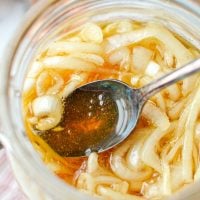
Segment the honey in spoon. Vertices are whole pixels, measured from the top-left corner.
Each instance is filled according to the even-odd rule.
[[[76,91],[67,98],[63,100],[64,106],[64,112],[62,121],[59,125],[60,129],[52,129],[48,131],[42,132],[41,131],[40,135],[59,155],[64,156],[82,156],[84,150],[86,155],[92,151],[98,151],[98,150],[107,137],[110,137],[114,130],[118,119],[118,114],[117,107],[115,103],[112,99],[111,94],[105,91],[94,91],[91,93],[82,89],[81,91]]]

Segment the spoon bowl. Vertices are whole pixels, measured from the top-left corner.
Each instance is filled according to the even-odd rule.
[[[200,71],[200,58],[194,61],[180,68],[179,68],[164,76],[139,89],[134,89],[119,80],[103,80],[92,82],[78,88],[74,91],[66,98],[67,105],[65,108],[67,115],[66,115],[68,119],[66,127],[66,131],[70,133],[67,137],[65,132],[63,132],[64,137],[62,144],[61,153],[57,151],[61,156],[75,157],[80,156],[87,156],[92,152],[103,152],[113,147],[121,142],[128,137],[135,127],[139,118],[140,114],[145,103],[149,98],[162,89],[199,71]],[[61,125],[65,126],[65,122]],[[70,125],[72,129],[68,129]]]
[[[122,141],[128,136],[135,126],[143,105],[142,106],[141,100],[142,102],[142,95],[140,91],[140,90],[132,88],[125,83],[118,80],[99,80],[101,81],[97,81],[89,83],[77,89],[76,92],[80,92],[83,91],[88,93],[88,95],[97,91],[101,91],[104,95],[109,96],[113,99],[112,100],[115,104],[117,109],[118,117],[116,124],[116,126],[111,135],[107,135],[109,136],[104,139],[105,140],[94,147],[90,147],[86,150],[86,154],[91,152],[92,151],[98,152],[102,152],[109,149],[118,144]]]

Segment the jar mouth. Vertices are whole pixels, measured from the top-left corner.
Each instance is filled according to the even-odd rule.
[[[69,199],[69,190],[72,198],[83,199],[88,199],[89,197],[79,192],[74,188],[66,184],[50,172],[45,166],[36,151],[35,151],[25,133],[23,121],[21,101],[23,81],[29,66],[40,50],[51,41],[63,34],[64,32],[71,31],[88,21],[95,21],[100,22],[117,19],[128,18],[143,22],[154,21],[163,24],[195,46],[196,48],[200,49],[200,14],[196,13],[177,2],[171,3],[160,0],[127,0],[123,1],[119,0],[115,0],[111,1],[107,0],[98,1],[90,0],[81,1],[75,0],[71,1],[63,0],[58,1],[54,0],[48,1],[43,0],[34,6],[27,15],[26,19],[23,23],[18,33],[10,44],[11,49],[6,56],[1,74],[3,82],[0,89],[1,91],[0,100],[2,107],[1,119],[3,123],[4,127],[3,131],[7,133],[5,137],[4,142],[9,152],[16,157],[23,167],[27,174],[32,170],[31,178],[38,177],[37,183],[44,191],[58,199],[65,199],[66,195]],[[185,200],[189,195],[189,191],[185,196]],[[56,192],[60,196],[55,196]],[[28,157],[29,162],[26,161]]]

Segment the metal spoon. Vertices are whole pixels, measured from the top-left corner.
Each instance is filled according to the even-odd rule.
[[[134,89],[126,84],[118,80],[108,80],[96,81],[85,85],[77,89],[71,93],[70,98],[76,98],[75,94],[83,92],[87,92],[87,95],[91,96],[97,92],[102,92],[114,102],[115,102],[117,108],[118,116],[117,122],[113,131],[106,137],[102,140],[90,146],[82,148],[81,144],[78,153],[72,151],[67,156],[83,156],[87,155],[91,152],[102,152],[109,149],[114,146],[118,144],[128,137],[129,135],[135,127],[144,105],[147,100],[156,93],[162,89],[187,77],[199,71],[200,71],[200,59],[198,59],[182,67],[177,69],[172,72],[145,86],[139,89]],[[95,133],[93,136],[89,135],[84,136],[86,141],[92,138],[88,137],[95,137]]]

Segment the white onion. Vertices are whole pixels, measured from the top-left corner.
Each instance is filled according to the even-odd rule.
[[[29,71],[27,75],[27,77],[32,78],[36,78],[38,75],[43,69],[42,63],[38,61],[34,61],[36,62],[33,62],[32,66],[31,66]]]
[[[62,87],[64,83],[64,81],[60,75],[54,72],[47,72],[45,71],[41,73],[37,79],[36,84],[36,91],[38,96],[41,96],[46,94],[49,95],[54,95],[58,93]],[[50,79],[52,83],[53,80],[53,85],[48,88],[45,88],[45,83],[48,79]]]
[[[65,69],[70,70],[87,71],[93,71],[96,67],[93,63],[84,61],[84,60],[77,58],[75,58],[71,56],[55,56],[53,57],[48,57],[43,60],[43,63],[45,67],[46,68]]]
[[[153,78],[146,75],[146,76],[141,77],[139,80],[139,86],[141,87],[148,84],[149,83],[153,81]]]
[[[152,99],[155,99],[156,103],[157,106],[164,112],[166,112],[166,106],[165,99],[162,94],[163,93],[158,93],[152,97],[154,98]]]
[[[98,155],[95,153],[91,153],[89,156],[87,164],[87,171],[88,173],[92,173],[96,171],[98,168],[99,167],[98,162]]]
[[[47,55],[49,56],[58,55],[62,53],[68,54],[71,53],[87,53],[102,54],[103,51],[101,46],[97,44],[92,43],[80,42],[74,42],[58,41],[60,42],[55,42],[51,44],[48,48]]]
[[[169,119],[165,112],[164,112],[159,108],[149,101],[149,102],[146,103],[144,107],[142,112],[142,116],[149,120],[154,125],[157,127],[158,127],[162,130],[165,130],[169,128],[170,124]]]
[[[153,77],[158,73],[160,69],[160,65],[153,61],[150,61],[146,68],[145,73],[149,76]]]
[[[172,101],[177,101],[181,96],[181,92],[179,88],[178,84],[174,84],[170,86],[165,89],[165,90],[167,93],[170,99],[174,100]]]
[[[143,72],[147,66],[151,59],[152,55],[153,54],[151,50],[148,49],[141,46],[137,46],[133,48],[132,57],[132,67],[134,72],[135,69],[141,71],[139,72]]]
[[[25,79],[23,88],[23,92],[27,92],[35,85],[36,79],[36,78],[38,75],[43,69],[42,63],[37,61],[35,61],[31,66],[29,71]]]
[[[81,31],[80,35],[83,40],[83,41],[88,42],[101,43],[103,40],[103,34],[101,28],[97,25],[93,23],[87,23],[87,25],[86,23]]]
[[[135,76],[137,75],[133,76],[132,75],[131,82],[132,87],[133,86],[137,86],[139,82],[140,78],[140,76]]]
[[[81,73],[79,74],[73,74],[68,82],[61,93],[62,98],[65,98],[78,87],[81,83],[85,81],[88,76],[86,73]]]
[[[177,101],[176,103],[172,103],[172,104],[168,109],[168,116],[171,118],[169,119],[175,120],[176,118],[176,120],[180,118],[180,115],[184,108],[186,101],[186,99],[182,99],[184,100]]]
[[[146,140],[143,147],[142,151],[141,156],[142,161],[148,166],[152,167],[155,170],[161,174],[162,174],[162,170],[161,161],[158,154],[157,153],[157,146],[161,138],[168,134],[169,133],[174,130],[175,127],[174,124],[171,124],[171,126],[168,126],[168,128],[164,130],[160,129],[161,128],[156,128],[149,136]]]
[[[144,141],[144,140],[151,131],[151,129],[140,129],[140,130],[133,132],[135,133],[129,137],[132,137],[128,139],[125,143],[120,145],[113,153],[110,160],[110,165],[113,172],[119,177],[124,180],[133,181],[142,181],[146,179],[152,175],[152,169],[146,166],[138,156],[139,155],[141,154],[140,145],[138,147],[137,143],[142,142],[142,146]],[[131,153],[135,150],[136,150],[137,157],[138,159],[133,158]],[[133,163],[137,163],[138,165],[137,166]],[[126,155],[126,159],[124,158]]]
[[[63,107],[62,102],[60,98],[54,95],[44,95],[46,96],[37,97],[32,103],[32,108],[34,116],[38,118],[38,123],[36,124],[36,128],[40,130],[48,130],[55,127],[60,121],[62,116],[63,111]]]
[[[163,196],[161,195],[163,194],[162,189],[162,180],[160,179],[154,183],[144,183],[142,189],[142,194],[144,194],[144,196],[148,199],[153,199],[157,200],[162,199]]]
[[[129,48],[125,47],[123,48],[121,48],[112,53],[109,57],[109,62],[113,65],[118,65],[120,66],[120,70],[127,71],[129,71],[130,67],[131,58],[130,57],[130,52]]]
[[[77,42],[78,43],[83,42],[81,38],[77,36],[75,36],[73,37],[67,38],[67,41],[72,42]]]
[[[188,115],[186,121],[184,125],[184,138],[182,154],[182,168],[183,178],[186,183],[191,182],[193,178],[193,162],[192,155],[194,143],[195,126],[200,110],[199,101],[200,103],[200,83],[198,80],[198,87],[195,92],[195,96],[194,96],[192,101],[190,105],[189,106]]]
[[[79,58],[87,62],[89,62],[99,66],[103,66],[104,62],[104,59],[100,56],[95,54],[83,53],[75,53],[70,55],[73,57],[78,58]]]
[[[131,21],[127,20],[122,20],[120,21],[111,23],[106,26],[103,30],[103,32],[105,36],[109,36],[116,33],[124,33],[132,31],[134,28],[134,27]]]
[[[200,122],[197,122],[195,130],[195,137],[199,139],[200,141]]]
[[[35,78],[31,78],[27,77],[25,80],[23,88],[23,92],[27,92],[32,88],[33,88],[34,85],[36,81],[35,82]]]
[[[187,63],[193,59],[193,56],[189,50],[177,39],[173,36],[173,34],[163,27],[155,24],[149,24],[143,28],[127,33],[115,35],[108,38],[109,51],[113,51],[124,46],[127,46],[136,42],[138,42],[146,38],[154,37],[161,41],[164,45],[167,52],[171,52],[175,57],[177,62],[178,67],[183,65]]]
[[[112,189],[115,191],[119,192],[123,194],[126,194],[127,193],[129,188],[129,184],[125,181],[120,182],[122,183],[116,183],[112,184]]]
[[[97,193],[105,197],[107,198],[105,199],[120,200],[145,200],[143,199],[145,198],[134,195],[130,194],[132,195],[128,194],[123,194],[119,192],[116,192],[111,189],[107,187],[102,186],[98,186],[97,191]]]

